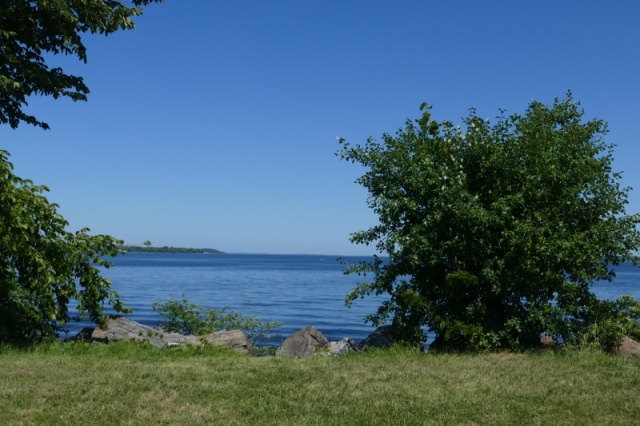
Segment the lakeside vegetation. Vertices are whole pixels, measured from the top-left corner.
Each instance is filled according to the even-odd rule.
[[[127,246],[113,236],[89,234],[88,228],[69,233],[68,223],[45,196],[49,188],[14,175],[7,151],[0,151],[0,205],[3,210],[0,244],[4,250],[0,263],[0,340],[16,346],[0,345],[0,424],[366,424],[629,424],[640,417],[640,360],[589,351],[498,352],[505,348],[518,350],[538,343],[541,331],[572,341],[609,348],[624,334],[640,335],[640,303],[628,297],[615,302],[596,300],[586,284],[612,275],[605,265],[636,257],[640,244],[639,215],[626,215],[628,189],[618,187],[619,173],[612,171],[612,146],[601,139],[608,131],[603,120],[582,121],[582,109],[569,97],[548,107],[533,101],[525,114],[502,117],[493,125],[472,113],[460,126],[433,120],[426,104],[421,117],[393,136],[383,135],[384,145],[371,140],[362,146],[350,146],[341,138],[340,158],[371,168],[357,181],[369,191],[368,205],[380,216],[380,225],[351,235],[354,243],[374,246],[389,259],[357,263],[346,272],[373,276],[373,282],[360,284],[349,296],[350,302],[372,293],[389,295],[372,320],[391,319],[408,343],[421,344],[425,325],[434,332],[445,350],[494,350],[487,354],[441,354],[399,349],[306,359],[245,357],[219,347],[160,349],[133,343],[94,345],[77,342],[19,346],[49,338],[72,319],[67,305],[75,300],[79,312],[98,324],[106,322],[104,304],[111,304],[116,312],[129,312],[98,267],[109,267],[117,251],[171,253],[223,253],[215,249]],[[106,35],[135,26],[132,20],[147,5],[162,0],[131,0],[128,4],[91,0],[73,2],[11,2],[2,8],[4,24],[0,47],[7,67],[0,106],[0,123],[15,129],[21,122],[46,129],[49,125],[22,110],[32,94],[85,100],[89,90],[81,78],[47,66],[45,59],[64,52],[87,62],[81,35],[87,31]],[[246,320],[184,302],[167,306],[206,324]],[[246,327],[262,327],[256,319]]]
[[[459,125],[450,120],[435,121],[429,105],[423,102],[419,118],[407,121],[395,134],[385,132],[380,140],[369,138],[366,143],[353,145],[339,138],[341,148],[336,154],[343,160],[364,167],[365,173],[355,181],[368,191],[367,204],[378,217],[378,224],[350,235],[352,243],[376,247],[377,252],[389,255],[385,262],[378,258],[349,265],[345,273],[368,277],[349,292],[347,304],[370,295],[389,295],[367,319],[377,325],[392,323],[396,337],[410,344],[420,345],[427,340],[426,329],[436,335],[430,347],[457,351],[520,350],[536,347],[542,334],[573,345],[592,344],[608,351],[621,343],[623,336],[640,337],[640,301],[624,296],[614,301],[597,299],[590,286],[597,281],[611,281],[616,274],[612,266],[627,261],[639,264],[640,215],[626,212],[630,188],[619,185],[621,174],[613,169],[613,144],[606,141],[607,123],[599,118],[586,119],[585,112],[569,91],[563,100],[557,98],[549,105],[533,100],[522,114],[507,114],[505,109],[493,120],[478,116],[473,108]]]
[[[21,349],[0,345],[0,403],[0,424],[78,424],[99,422],[105,424],[307,424],[407,424],[630,424],[640,416],[640,359],[609,355],[598,351],[543,351],[526,353],[458,354],[434,354],[404,349],[356,353],[338,357],[318,357],[303,359],[246,357],[219,348],[159,349],[132,343],[103,345],[56,343]]]
[[[119,248],[126,252],[140,252],[163,253],[184,253],[207,254],[224,254],[224,252],[215,249],[209,248],[186,248],[166,246],[160,247],[145,246],[127,245],[123,245]]]

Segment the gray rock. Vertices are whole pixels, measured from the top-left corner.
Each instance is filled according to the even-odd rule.
[[[553,336],[546,335],[542,335],[540,338],[540,343],[543,344],[541,345],[546,347],[555,346],[556,344],[556,342]]]
[[[391,333],[391,325],[385,325],[379,327],[372,333],[363,340],[360,343],[358,347],[361,350],[365,350],[369,348],[385,348],[391,346],[395,341]]]
[[[92,342],[91,338],[92,334],[95,329],[95,327],[85,327],[76,335],[72,337],[65,339],[65,341],[74,341],[78,340],[86,342]]]
[[[92,333],[90,340],[105,343],[121,340],[147,341],[153,346],[158,347],[184,345],[200,345],[198,338],[194,336],[168,332],[141,324],[123,317],[111,316],[107,322],[107,328],[96,327]]]
[[[250,354],[253,352],[252,344],[245,334],[240,330],[232,330],[230,331],[220,331],[199,337],[200,341],[208,343],[215,346],[223,346],[231,348],[239,353]]]
[[[331,355],[341,355],[350,352],[358,351],[358,347],[356,343],[351,338],[346,337],[339,341],[333,341],[329,343],[328,350]]]
[[[540,338],[540,342],[543,347],[548,348],[564,348],[566,344],[557,342],[553,336],[545,335],[541,335]]]
[[[246,336],[241,330],[222,331],[200,337],[169,332],[141,324],[123,317],[115,316],[109,316],[106,329],[99,327],[92,329],[84,329],[75,337],[95,342],[107,343],[119,340],[147,341],[155,347],[175,347],[185,345],[199,346],[206,342],[213,345],[229,347],[238,352],[248,354],[252,353],[252,345]]]
[[[329,346],[329,342],[321,332],[312,326],[308,326],[295,332],[285,340],[281,346],[276,351],[276,356],[301,357],[309,357],[325,349]]]
[[[635,357],[640,356],[640,343],[624,335],[621,345],[614,349],[614,352],[622,355],[626,355]]]

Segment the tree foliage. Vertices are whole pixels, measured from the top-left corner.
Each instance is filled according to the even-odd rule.
[[[479,118],[473,109],[460,127],[446,121],[439,123],[431,119],[430,107],[423,103],[421,119],[410,121],[393,136],[385,134],[381,143],[370,138],[364,146],[341,142],[340,158],[363,165],[368,171],[356,181],[369,191],[369,205],[379,217],[379,225],[352,235],[352,243],[373,244],[384,257],[349,266],[345,273],[372,274],[374,280],[360,284],[347,297],[347,303],[370,294],[386,294],[390,296],[368,320],[381,324],[390,318],[399,337],[414,344],[425,341],[424,328],[436,333],[434,347],[463,350],[530,347],[538,344],[540,335],[546,333],[570,343],[596,342],[609,347],[618,343],[625,332],[636,331],[640,312],[638,302],[628,296],[616,302],[599,301],[589,289],[595,280],[612,280],[615,274],[612,266],[624,261],[635,261],[640,238],[637,228],[640,216],[625,214],[629,188],[620,187],[620,173],[612,171],[612,145],[604,141],[608,126],[601,120],[584,121],[581,109],[568,93],[566,100],[556,100],[549,106],[533,101],[523,115],[505,116],[503,110],[495,123]],[[607,337],[596,332],[608,323],[608,330],[619,328]]]
[[[86,228],[73,233],[66,231],[68,224],[58,212],[58,206],[48,202],[43,194],[49,190],[44,186],[36,186],[31,181],[15,176],[6,151],[0,151],[0,341],[29,341],[57,335],[72,318],[67,305],[75,299],[79,316],[104,325],[104,303],[111,303],[116,311],[127,312],[117,294],[110,290],[110,282],[100,275],[100,267],[111,266],[104,256],[115,256],[122,241],[103,235],[89,235]],[[128,4],[112,0],[2,0],[0,4],[0,124],[6,124],[15,129],[22,122],[48,129],[48,125],[23,110],[31,96],[67,97],[75,101],[85,100],[89,90],[80,76],[67,74],[59,67],[50,67],[47,63],[53,56],[61,54],[73,56],[86,63],[87,53],[81,37],[84,33],[110,34],[118,30],[135,28],[132,18],[142,13],[141,7],[160,0],[131,0]]]
[[[116,311],[128,312],[119,299],[118,294],[110,290],[110,282],[100,274],[100,267],[112,266],[105,257],[118,255],[118,245],[123,243],[109,236],[101,235],[90,236],[86,228],[71,234],[66,229],[68,223],[57,211],[58,205],[49,203],[43,194],[49,190],[44,186],[36,186],[30,181],[14,176],[6,151],[0,151],[0,248],[0,341],[31,341],[57,335],[72,318],[69,313],[68,305],[73,298],[77,301],[77,310],[81,318],[88,318],[97,323],[105,323],[103,302],[110,302]]]
[[[65,73],[61,67],[49,67],[45,59],[58,54],[73,55],[83,62],[87,62],[87,52],[82,40],[82,34],[89,33],[108,35],[122,29],[134,29],[135,25],[132,18],[142,14],[142,6],[163,0],[131,0],[128,5],[120,1],[112,0],[3,0],[0,4],[0,123],[16,128],[22,122],[48,129],[48,124],[27,113],[23,109],[28,103],[28,98],[35,95],[50,96],[54,98],[67,97],[75,101],[86,100],[89,90],[82,77]]]

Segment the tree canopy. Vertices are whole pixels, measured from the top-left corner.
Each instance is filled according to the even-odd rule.
[[[83,33],[94,33],[108,35],[119,30],[136,28],[132,18],[142,14],[142,6],[163,1],[161,0],[131,0],[128,5],[120,1],[112,0],[3,0],[0,4],[0,124],[8,124],[15,129],[22,122],[48,129],[48,124],[25,112],[24,107],[28,105],[28,97],[35,96],[67,97],[75,101],[86,100],[89,89],[84,82],[82,77],[65,73],[60,67],[49,68],[45,59],[58,54],[73,55],[83,62],[87,62],[87,52],[82,40]]]
[[[99,324],[105,324],[104,303],[111,303],[115,311],[127,312],[116,292],[111,291],[111,283],[101,275],[101,268],[110,266],[109,258],[118,254],[121,241],[106,235],[90,235],[87,227],[74,233],[67,230],[69,224],[58,212],[58,206],[48,201],[44,195],[48,188],[16,176],[6,151],[0,150],[0,341],[20,342],[48,338],[56,335],[73,319],[87,318]],[[87,53],[81,37],[83,33],[110,34],[118,30],[135,28],[132,18],[142,13],[141,7],[160,0],[131,0],[128,6],[120,1],[106,0],[2,0],[0,4],[0,124],[7,124],[15,129],[22,122],[48,129],[48,125],[23,110],[31,96],[67,97],[73,100],[85,100],[89,90],[81,77],[67,74],[59,67],[50,68],[45,61],[58,54],[71,55],[86,63]],[[73,299],[77,304],[77,316],[70,315],[68,305]]]
[[[356,181],[369,191],[369,205],[379,217],[379,225],[353,234],[351,239],[355,244],[374,244],[379,254],[373,261],[350,265],[346,272],[374,277],[356,287],[348,296],[347,303],[371,294],[387,294],[391,296],[367,319],[381,324],[390,319],[399,338],[415,344],[425,341],[425,329],[435,333],[434,347],[463,350],[530,347],[539,343],[541,334],[548,334],[569,343],[595,342],[607,347],[618,343],[624,333],[638,332],[639,303],[627,296],[615,302],[597,300],[589,286],[596,280],[612,280],[615,274],[613,266],[625,261],[637,261],[636,253],[640,244],[639,215],[627,215],[625,209],[629,188],[620,187],[620,173],[612,171],[613,146],[604,141],[608,126],[599,118],[584,122],[581,107],[569,94],[565,100],[555,100],[552,106],[533,101],[523,115],[501,113],[494,124],[477,116],[473,109],[459,127],[448,121],[439,123],[431,118],[431,108],[424,103],[422,117],[408,123],[394,135],[383,134],[382,143],[370,138],[363,147],[340,139],[342,159],[363,165],[368,171]]]

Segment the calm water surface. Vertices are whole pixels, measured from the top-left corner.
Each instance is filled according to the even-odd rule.
[[[286,324],[277,330],[284,338],[304,326],[315,325],[330,341],[350,337],[359,342],[374,329],[363,321],[363,317],[374,312],[384,298],[374,296],[355,301],[351,309],[344,306],[345,295],[363,278],[343,275],[343,266],[335,256],[302,255],[204,254],[130,253],[115,259],[115,266],[103,272],[112,282],[112,289],[119,292],[123,301],[135,311],[128,318],[150,326],[156,326],[163,321],[151,308],[152,302],[165,302],[171,297],[178,299],[184,294],[191,302],[215,308],[226,306],[243,314],[255,315],[266,321],[282,321]],[[626,264],[617,268],[617,276],[613,283],[597,283],[593,290],[600,298],[615,299],[626,293],[640,299],[640,269]],[[70,324],[69,335],[73,335],[88,323]],[[371,259],[363,257],[345,257],[350,262]]]
[[[266,321],[281,321],[286,324],[273,332],[281,333],[284,339],[296,330],[312,324],[322,331],[329,340],[338,340],[346,336],[360,341],[372,331],[372,327],[363,321],[364,316],[375,311],[382,298],[372,298],[355,302],[352,308],[345,307],[344,300],[346,295],[358,282],[358,277],[346,276],[342,273],[343,266],[335,256],[300,255],[205,254],[129,253],[115,259],[115,266],[104,271],[104,275],[112,281],[112,289],[118,291],[126,306],[133,308],[133,313],[128,318],[150,326],[156,326],[163,321],[151,308],[152,302],[165,302],[171,297],[178,299],[184,294],[191,302],[214,308],[226,307],[246,315],[255,315]],[[76,323],[69,326],[69,335],[73,335],[88,323]],[[345,257],[352,262],[368,259],[355,257]]]

